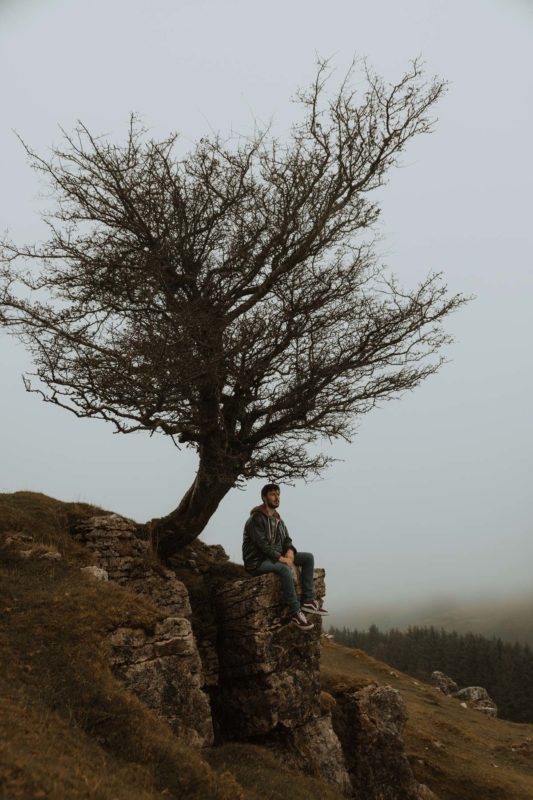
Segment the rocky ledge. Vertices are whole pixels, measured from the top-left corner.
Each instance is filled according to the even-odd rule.
[[[282,600],[279,581],[273,574],[231,582],[217,593],[216,600],[219,621],[220,701],[225,731],[229,736],[239,738],[267,733],[279,726],[290,729],[317,718],[320,698],[320,649],[321,617],[313,617],[314,627],[312,631],[302,631],[291,625]],[[315,570],[315,589],[318,599],[324,596],[324,570]]]

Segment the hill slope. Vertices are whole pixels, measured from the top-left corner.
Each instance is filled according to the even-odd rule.
[[[400,691],[407,705],[409,717],[405,734],[406,750],[417,780],[426,784],[443,800],[530,800],[533,796],[533,726],[491,719],[476,711],[463,708],[457,699],[445,696],[435,689],[391,668],[360,651],[329,642],[323,646],[322,659],[323,688],[327,691],[340,684],[360,686],[370,682],[389,684]]]
[[[156,798],[198,800],[260,800],[267,785],[271,800],[284,800],[289,779],[294,800],[334,800],[338,795],[320,781],[299,775],[296,782],[269,752],[250,745],[227,745],[209,754],[212,767],[200,752],[174,736],[169,727],[131,694],[111,673],[106,632],[125,620],[137,627],[150,626],[160,613],[148,602],[112,583],[103,586],[80,573],[80,568],[90,563],[89,552],[72,540],[67,530],[72,520],[102,512],[87,505],[62,503],[38,494],[23,492],[0,496],[0,760],[0,800],[152,800]],[[14,548],[9,540],[15,536],[20,546]]]
[[[227,744],[201,753],[174,737],[169,728],[124,688],[110,673],[105,634],[121,620],[148,626],[158,617],[158,608],[114,584],[105,584],[105,589],[83,576],[79,569],[90,561],[87,551],[72,540],[68,531],[71,520],[96,513],[94,507],[64,503],[39,495],[21,491],[12,495],[0,495],[0,754],[0,799],[8,800],[146,800],[157,798],[284,800],[290,785],[291,800],[334,800],[339,794],[320,780],[285,770],[271,752],[251,744]],[[401,691],[409,710],[406,745],[417,779],[433,788],[442,800],[523,800],[533,797],[533,727],[487,719],[481,714],[463,709],[459,703],[359,652],[328,643],[323,646],[323,684],[326,692],[340,685],[360,686],[370,682],[390,684]],[[29,541],[27,558],[8,542],[12,536]]]

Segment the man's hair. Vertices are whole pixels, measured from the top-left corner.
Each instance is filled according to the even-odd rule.
[[[264,498],[268,492],[276,490],[279,491],[280,489],[279,485],[278,485],[274,483],[269,483],[264,486],[263,487],[261,491],[261,497]]]

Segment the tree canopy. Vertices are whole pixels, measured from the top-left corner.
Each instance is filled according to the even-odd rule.
[[[197,477],[175,510],[152,525],[162,553],[167,555],[197,537],[230,487],[257,475],[284,481],[318,474],[331,459],[319,447],[323,439],[351,438],[355,419],[382,401],[414,387],[441,366],[440,348],[449,340],[441,321],[465,301],[461,295],[450,296],[441,275],[431,274],[413,289],[405,290],[377,259],[372,231],[380,210],[371,192],[381,187],[410,139],[433,128],[433,107],[446,88],[441,80],[426,80],[416,60],[397,83],[389,85],[364,67],[362,88],[355,89],[352,72],[333,92],[328,64],[320,63],[312,86],[296,95],[302,111],[286,140],[278,140],[268,129],[228,140],[214,134],[201,139],[184,157],[176,157],[176,134],[156,142],[133,115],[124,144],[93,135],[81,122],[47,160],[25,145],[32,164],[49,182],[57,205],[46,219],[50,236],[43,244],[22,246],[5,239],[1,248],[0,322],[23,339],[32,353],[36,369],[25,381],[28,389],[82,417],[108,419],[122,433],[144,430],[166,434],[198,451]]]

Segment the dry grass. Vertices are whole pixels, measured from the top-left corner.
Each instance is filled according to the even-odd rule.
[[[231,772],[245,789],[247,800],[319,800],[340,800],[341,795],[326,783],[280,767],[280,758],[264,748],[250,744],[230,743],[213,749],[205,755],[213,769]]]
[[[333,643],[326,643],[322,649],[323,688],[333,690],[342,686],[357,688],[370,682],[389,684],[400,691],[407,704],[409,719],[405,733],[406,749],[417,779],[434,790],[441,800],[531,800],[533,796],[533,747],[527,747],[528,737],[533,739],[533,726],[491,719],[476,711],[463,708],[458,700],[446,697],[437,690],[383,664],[359,650],[350,649]]]

